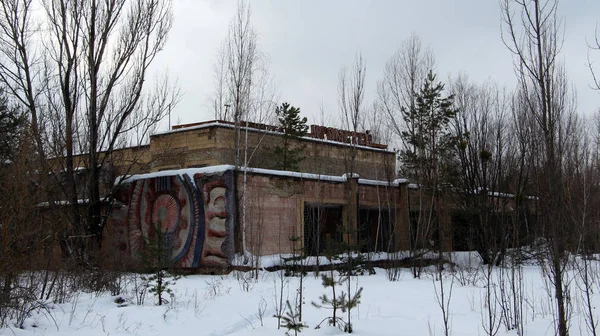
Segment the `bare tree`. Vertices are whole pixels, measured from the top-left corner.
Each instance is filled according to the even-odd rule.
[[[236,170],[242,167],[248,167],[258,146],[249,152],[248,143],[248,126],[250,122],[269,123],[273,117],[277,99],[269,70],[267,57],[258,48],[258,35],[252,23],[252,12],[250,3],[243,0],[239,0],[235,14],[230,23],[228,33],[219,49],[214,69],[215,90],[210,98],[210,104],[216,119],[234,122],[235,132],[233,141],[234,159]],[[242,248],[245,253],[245,234],[247,211],[246,169],[244,169],[242,195],[236,200],[236,204],[241,205],[240,227],[242,227]],[[235,176],[236,184],[239,177],[236,172]]]
[[[600,75],[596,71],[596,69],[592,60],[588,52],[588,67],[592,76],[593,81],[591,86],[593,90],[600,91]],[[600,32],[597,27],[594,36],[594,38],[589,45],[590,50],[595,52],[600,53]]]
[[[568,259],[568,251],[572,246],[572,232],[569,228],[567,214],[564,162],[575,123],[573,117],[573,101],[567,90],[567,82],[564,69],[557,60],[562,46],[562,25],[557,16],[558,0],[535,0],[529,1],[505,0],[501,3],[504,24],[503,41],[514,56],[514,64],[526,107],[525,113],[533,117],[532,127],[537,139],[537,154],[534,162],[535,166],[534,189],[539,209],[537,222],[547,243],[543,248],[546,257],[540,262],[552,286],[556,307],[556,331],[558,335],[564,336],[568,335],[569,282],[565,278]]]
[[[576,270],[575,284],[579,290],[575,292],[580,296],[580,307],[589,335],[598,335],[598,319],[594,313],[595,308],[592,297],[594,289],[599,280],[598,275],[598,264],[594,257],[594,253],[598,251],[598,210],[600,198],[598,186],[600,179],[594,141],[592,134],[594,130],[594,123],[585,123],[587,120],[577,126],[579,136],[574,138],[578,139],[573,144],[572,150],[568,152],[568,158],[565,166],[569,179],[567,185],[568,193],[571,197],[565,199],[568,203],[569,217],[572,221],[572,227],[577,233],[578,238],[577,251],[579,255],[574,259],[574,266]]]
[[[238,1],[238,6],[235,14],[230,24],[228,33],[218,53],[218,60],[214,67],[217,91],[214,98],[215,118],[237,122],[247,116],[251,99],[253,84],[262,55],[257,49],[257,34],[251,21],[251,6],[244,1]]]
[[[2,2],[0,9],[0,82],[9,92],[13,100],[18,101],[28,113],[30,117],[32,131],[38,150],[43,148],[42,132],[43,128],[43,113],[40,107],[40,96],[45,86],[42,52],[35,41],[35,33],[39,28],[40,24],[34,21],[32,10],[34,4],[32,0],[10,0]],[[46,165],[44,151],[39,150],[41,167]]]
[[[236,147],[236,166],[242,163],[240,154],[242,138],[239,126],[244,121],[265,122],[273,113],[273,101],[275,97],[271,77],[269,71],[267,57],[258,48],[258,35],[252,23],[252,11],[249,2],[239,0],[236,12],[229,26],[229,31],[218,52],[217,61],[214,66],[215,91],[210,98],[210,102],[213,109],[215,118],[220,120],[233,121],[238,128],[235,141]]]
[[[346,308],[347,318],[345,330],[352,333],[351,310],[359,303],[362,287],[352,293],[353,263],[351,253],[358,248],[357,230],[359,205],[356,199],[358,191],[358,180],[355,175],[356,168],[357,142],[356,135],[363,123],[365,118],[364,96],[366,72],[366,64],[361,54],[357,52],[353,66],[349,71],[344,65],[340,70],[338,77],[338,101],[343,127],[353,134],[349,140],[350,144],[344,154],[345,173],[347,177],[346,188],[346,198],[347,204],[345,233],[346,237],[344,249],[347,269],[346,286],[348,302],[356,302]]]
[[[366,66],[361,53],[355,55],[355,61],[350,71],[343,65],[338,73],[338,105],[340,110],[342,126],[347,130],[353,132],[359,132],[361,127],[364,123],[364,116],[365,112],[364,101]],[[356,167],[354,166],[356,158],[356,142],[354,138],[349,140],[351,145],[347,157],[345,158],[346,170],[349,173],[354,173]]]
[[[386,111],[386,118],[389,127],[398,138],[402,138],[402,132],[406,131],[414,133],[416,126],[416,120],[405,120],[409,109],[414,108],[416,104],[416,95],[423,85],[428,72],[434,69],[435,65],[435,61],[432,50],[423,46],[420,37],[413,33],[400,47],[396,52],[386,63],[384,70],[383,78],[378,83],[378,99],[381,106]],[[400,144],[404,147],[409,145],[405,143]]]
[[[145,83],[150,77],[148,71],[156,56],[164,47],[172,22],[171,2],[167,0],[105,1],[70,1],[48,0],[41,2],[45,22],[34,19],[32,8],[36,3],[31,0],[11,0],[2,4],[1,15],[0,49],[4,52],[0,61],[4,74],[0,78],[13,94],[13,98],[22,103],[30,115],[38,150],[43,160],[48,152],[54,157],[52,168],[62,167],[64,172],[64,195],[71,203],[73,227],[81,234],[91,235],[99,245],[105,218],[102,203],[107,200],[103,194],[101,176],[115,148],[130,141],[132,134],[147,136],[149,131],[173,108],[179,97],[178,91],[165,81],[157,82],[155,89],[147,91]],[[76,170],[85,165],[85,184],[75,180]],[[39,123],[42,119],[50,121],[46,126]],[[18,54],[11,53],[10,50],[20,50]],[[83,220],[81,210],[86,211]],[[80,203],[87,205],[81,209]]]
[[[385,111],[387,123],[389,128],[397,138],[401,151],[416,153],[418,147],[406,140],[408,135],[415,137],[419,131],[419,121],[410,112],[416,110],[416,99],[425,82],[427,75],[436,65],[432,51],[428,48],[423,47],[421,39],[413,33],[409,39],[405,41],[393,56],[386,63],[383,77],[378,83],[378,100]],[[411,203],[416,203],[419,210],[409,212],[409,243],[412,256],[418,258],[419,250],[427,247],[426,242],[432,230],[428,224],[429,217],[422,210],[429,207],[424,205],[423,193],[419,193],[418,201],[411,200]],[[421,266],[415,265],[413,272],[413,276],[419,276]],[[405,177],[409,173],[402,164],[399,168]]]
[[[455,103],[459,112],[453,122],[454,134],[458,137],[457,156],[461,173],[457,175],[456,185],[460,191],[456,206],[462,211],[461,219],[466,225],[466,232],[459,233],[468,238],[467,243],[478,252],[485,264],[500,264],[507,245],[507,223],[509,219],[507,211],[509,198],[508,174],[514,169],[508,166],[507,154],[511,139],[509,120],[510,95],[490,82],[480,85],[470,84],[465,76],[460,76],[451,84],[451,90],[455,98]]]
[[[501,186],[501,192],[506,192],[510,202],[504,205],[500,213],[503,227],[501,231],[495,234],[504,234],[504,237],[493,237],[506,239],[503,244],[513,249],[505,251],[507,257],[501,257],[502,266],[497,271],[498,299],[500,307],[501,323],[509,330],[516,329],[518,334],[523,334],[527,307],[524,303],[526,299],[526,280],[523,276],[523,254],[518,247],[534,242],[529,238],[533,237],[534,229],[531,221],[532,217],[533,199],[530,195],[534,192],[531,187],[531,172],[534,168],[533,157],[535,150],[531,148],[535,145],[531,128],[530,116],[523,112],[526,106],[521,90],[517,90],[511,97],[507,107],[509,111],[505,126],[506,135],[503,158],[503,170]]]
[[[366,65],[361,54],[357,53],[352,67],[349,71],[345,66],[341,67],[338,77],[338,102],[341,120],[343,127],[354,134],[358,133],[364,121],[365,109],[363,105],[364,97],[366,69]],[[347,211],[347,221],[349,228],[352,227],[348,232],[348,243],[351,243],[351,236],[356,228],[352,226],[356,225],[356,204],[352,204],[352,190],[350,181],[355,177],[356,168],[357,142],[356,136],[352,135],[348,140],[349,144],[344,154],[344,162],[346,174],[348,178],[348,186],[347,191],[348,207],[353,209],[353,211]]]
[[[381,120],[385,120],[387,114],[385,109],[379,100],[375,100],[366,110],[365,117],[361,121],[361,125],[360,129],[364,130],[372,136],[372,141],[376,143],[385,144],[390,144],[394,135],[393,131]]]
[[[492,82],[487,82],[481,85],[470,83],[465,74],[452,81],[450,88],[455,98],[455,102],[458,112],[453,121],[453,129],[458,141],[456,148],[460,171],[455,182],[456,189],[455,210],[453,217],[454,242],[455,248],[466,248],[477,251],[486,266],[482,277],[485,289],[482,293],[482,326],[487,335],[495,335],[503,322],[502,307],[507,307],[506,311],[513,311],[506,305],[511,301],[502,296],[502,300],[496,293],[496,278],[494,268],[502,263],[506,252],[513,242],[510,238],[513,234],[518,234],[518,230],[512,231],[512,223],[516,212],[514,203],[515,183],[511,180],[517,161],[513,160],[511,149],[516,146],[510,113],[512,96]],[[507,294],[507,271],[501,270],[500,289],[501,294]],[[511,247],[519,247],[518,241]]]
[[[31,130],[21,112],[8,104],[4,92],[0,89],[0,142],[4,148],[0,152],[0,252],[2,256],[0,260],[0,326],[7,327],[14,325],[22,328],[26,318],[30,316],[31,312],[38,309],[44,310],[44,303],[38,300],[42,288],[47,285],[48,279],[40,276],[42,272],[29,276],[33,281],[29,281],[26,271],[40,267],[51,268],[53,235],[56,234],[59,219],[55,218],[46,225],[40,225],[45,214],[46,207],[40,206],[47,184],[43,175],[39,174],[35,140],[30,136]]]

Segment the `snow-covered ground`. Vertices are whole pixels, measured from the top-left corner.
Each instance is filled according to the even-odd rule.
[[[156,307],[154,297],[148,296],[143,305],[137,305],[135,295],[129,290],[121,296],[129,301],[122,306],[114,302],[116,298],[108,294],[78,293],[68,303],[52,305],[48,311],[41,311],[28,318],[24,329],[0,329],[0,334],[29,335],[285,335],[285,329],[277,329],[277,321],[273,316],[276,312],[281,273],[261,271],[258,280],[242,280],[245,274],[235,272],[223,276],[195,275],[181,277],[173,287],[174,295],[166,305]],[[385,269],[376,269],[376,274],[353,277],[354,284],[364,288],[361,303],[352,313],[355,335],[443,335],[443,321],[438,296],[440,285],[433,270],[419,279],[414,279],[408,269],[401,269],[400,280],[393,282],[389,281]],[[483,271],[477,273],[463,269],[444,277],[446,299],[451,294],[449,308],[451,335],[485,335],[484,326],[487,319],[486,288]],[[554,335],[552,311],[554,307],[539,266],[524,266],[522,279],[525,335]],[[305,279],[303,319],[308,326],[300,335],[344,335],[339,329],[323,324],[319,330],[314,327],[330,314],[329,310],[316,308],[311,305],[311,301],[319,301],[319,295],[331,293],[321,285],[321,279],[311,273]],[[582,309],[581,290],[574,279],[571,284],[571,335],[588,335]],[[294,302],[298,278],[284,278],[284,297]],[[515,330],[509,331],[501,324],[497,335],[518,335]],[[463,267],[470,262],[472,266],[478,265],[467,257],[455,256]],[[492,285],[496,291],[499,270],[495,269],[493,276],[496,284]],[[593,302],[600,305],[600,297],[595,293]],[[262,306],[262,320],[259,311]]]

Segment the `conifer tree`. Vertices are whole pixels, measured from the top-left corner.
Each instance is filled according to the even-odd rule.
[[[13,160],[18,151],[22,134],[25,128],[27,120],[24,114],[17,108],[10,105],[5,91],[0,87],[0,165],[8,161]]]
[[[278,126],[283,133],[281,142],[275,147],[274,152],[276,159],[275,168],[280,170],[293,171],[299,170],[299,163],[305,158],[303,152],[306,146],[298,143],[298,138],[305,136],[308,132],[307,117],[300,117],[300,109],[292,106],[288,103],[282,103],[282,105],[277,107],[275,112],[278,118]]]
[[[442,182],[448,181],[450,177],[448,168],[453,147],[455,143],[454,138],[449,127],[450,122],[457,112],[453,107],[453,96],[443,97],[444,85],[440,82],[436,82],[436,76],[430,71],[427,76],[425,83],[416,98],[416,103],[414,107],[404,108],[403,117],[406,123],[415,123],[414,129],[403,131],[402,138],[410,146],[400,152],[400,158],[403,164],[405,175],[421,184],[433,187]]]
[[[360,304],[363,288],[361,287],[352,293],[351,288],[352,275],[357,275],[353,269],[353,264],[348,256],[350,252],[346,251],[344,256],[339,254],[344,248],[348,248],[349,245],[342,243],[337,244],[333,244],[327,249],[325,253],[330,265],[334,265],[341,260],[346,264],[347,269],[337,272],[331,267],[329,271],[321,275],[322,284],[324,288],[331,290],[331,296],[324,294],[319,297],[319,302],[311,301],[312,305],[317,308],[329,309],[332,313],[318,324],[316,328],[319,328],[322,323],[326,321],[331,326],[337,327],[345,332],[349,333],[353,333],[353,327],[351,321],[351,310],[355,308]],[[343,313],[347,313],[347,320],[344,320],[339,311]],[[346,291],[343,291],[344,285],[346,285]]]
[[[436,248],[440,254],[440,263],[443,238],[443,228],[440,223],[438,205],[444,189],[451,184],[455,173],[453,161],[453,155],[456,142],[456,137],[452,132],[449,124],[458,111],[454,107],[453,96],[443,96],[444,86],[430,70],[422,88],[416,95],[415,104],[402,109],[404,123],[415,126],[402,131],[402,139],[405,144],[405,149],[400,151],[399,156],[405,176],[419,184],[420,188],[419,195],[415,201],[420,209],[415,217],[410,219],[411,253],[413,257],[418,256],[420,249],[429,248]],[[423,265],[421,260],[413,260],[417,263],[412,267],[413,277],[420,277]]]
[[[157,224],[153,224],[151,228],[151,235],[146,240],[146,248],[142,256],[144,264],[149,268],[149,274],[143,276],[143,280],[149,281],[148,290],[157,297],[157,305],[162,305],[169,302],[165,297],[173,295],[172,287],[179,277],[171,274],[167,271],[172,270],[173,264],[171,253],[171,248],[167,231],[162,229],[160,222]]]
[[[288,237],[292,247],[292,256],[283,258],[285,272],[285,276],[296,276],[299,278],[297,292],[297,296],[298,298],[296,308],[298,311],[298,320],[302,322],[302,309],[304,301],[304,291],[303,293],[304,285],[304,278],[307,274],[304,266],[305,266],[306,256],[302,254],[302,248],[299,248],[299,242],[301,242],[301,237],[297,236]]]
[[[349,283],[350,279],[350,276],[341,276],[336,277],[332,268],[328,274],[326,273],[321,275],[323,288],[331,288],[332,297],[324,294],[319,297],[320,302],[313,301],[312,305],[317,308],[322,308],[332,310],[332,315],[326,318],[317,325],[317,329],[326,320],[330,326],[336,326],[345,332],[349,333],[353,333],[353,327],[349,317],[347,321],[338,315],[338,311],[345,313],[349,312],[360,304],[363,289],[361,286],[355,293],[345,292],[339,289],[345,283]]]
[[[308,326],[302,322],[300,317],[300,313],[297,307],[292,307],[289,299],[286,302],[286,315],[277,315],[273,316],[276,317],[283,321],[283,323],[280,322],[280,326],[288,329],[285,335],[291,336],[291,331],[296,336],[301,332],[303,328]]]

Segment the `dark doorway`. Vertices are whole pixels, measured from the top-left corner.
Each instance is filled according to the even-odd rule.
[[[358,241],[361,252],[390,252],[394,245],[394,224],[393,219],[394,217],[389,209],[365,208],[359,210],[358,215]]]
[[[342,206],[337,205],[315,204],[305,204],[304,209],[304,247],[306,255],[313,256],[322,255],[325,250],[333,248],[337,245],[342,242],[343,223]]]
[[[453,248],[454,251],[473,251],[475,247],[474,243],[476,238],[475,235],[475,227],[478,223],[479,219],[477,213],[470,213],[466,211],[462,211],[453,213],[451,219],[452,228]]]
[[[409,212],[409,221],[410,243],[411,249],[436,249],[440,246],[438,225],[439,219],[435,211],[429,212],[425,211],[411,210]]]

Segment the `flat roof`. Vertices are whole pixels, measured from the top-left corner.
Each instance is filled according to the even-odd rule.
[[[161,136],[181,132],[193,131],[213,127],[219,127],[235,129],[236,125],[231,122],[219,120],[211,120],[213,121],[208,121],[189,124],[177,125],[173,126],[171,130],[155,133],[150,137]],[[387,145],[377,144],[373,144],[376,146],[370,146],[355,144],[312,137],[310,136],[299,137],[303,140],[348,147],[353,147],[361,149],[390,153],[396,153],[392,150],[388,150]],[[280,135],[284,133],[274,130],[278,127],[270,125],[252,123],[248,122],[248,124],[261,125],[266,128],[259,128],[247,126],[240,126],[240,130],[245,130],[253,132],[276,135]],[[381,146],[385,148],[379,148],[378,146]],[[242,124],[246,124],[246,122],[242,122]]]

